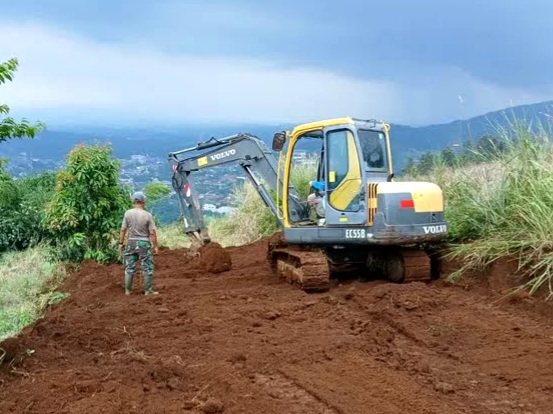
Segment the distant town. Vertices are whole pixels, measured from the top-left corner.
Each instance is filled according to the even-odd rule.
[[[213,215],[221,215],[230,213],[233,209],[229,204],[231,191],[234,187],[245,180],[244,174],[239,166],[233,165],[195,172],[195,185],[201,190],[200,198],[203,210]],[[121,163],[121,183],[126,184],[137,190],[143,188],[146,183],[153,181],[158,181],[171,187],[171,171],[165,159],[144,155],[133,155],[129,158],[119,159]],[[47,171],[56,171],[63,167],[65,161],[45,158],[31,157],[24,151],[9,159],[7,169],[16,178]],[[172,215],[178,214],[178,206],[166,199],[167,204],[163,207],[174,210]],[[174,198],[173,194],[170,198]]]

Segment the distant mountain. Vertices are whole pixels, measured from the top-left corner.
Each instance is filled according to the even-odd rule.
[[[231,125],[190,125],[179,127],[167,127],[139,128],[135,129],[90,127],[86,128],[73,127],[68,131],[43,131],[35,140],[14,140],[0,144],[0,157],[11,158],[22,152],[33,158],[43,158],[62,160],[74,145],[84,142],[110,142],[114,149],[114,155],[120,158],[128,158],[132,155],[147,155],[165,158],[169,152],[195,145],[198,142],[214,137],[221,137],[239,132],[247,132],[257,135],[266,142],[270,142],[275,131],[290,128],[292,125],[256,125],[239,123]],[[391,132],[395,166],[398,170],[408,156],[413,156],[429,150],[439,150],[449,145],[458,144],[470,138],[476,140],[483,135],[496,133],[498,127],[506,127],[516,119],[523,119],[534,124],[538,122],[546,124],[553,111],[553,101],[529,105],[519,106],[493,112],[466,120],[458,120],[450,123],[416,127],[400,125],[392,125]]]
[[[496,135],[499,128],[505,128],[517,121],[531,122],[534,126],[539,123],[543,125],[550,123],[553,116],[553,100],[535,104],[516,106],[492,112],[465,120],[458,120],[450,123],[425,126],[421,127],[413,127],[398,125],[392,125],[391,133],[394,138],[394,145],[404,148],[411,148],[419,150],[437,150],[453,144],[459,144],[470,138],[475,140],[486,134]]]

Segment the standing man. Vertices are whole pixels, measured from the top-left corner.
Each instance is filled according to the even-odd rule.
[[[124,253],[125,279],[125,294],[130,295],[132,290],[133,280],[136,270],[136,263],[140,259],[142,267],[142,272],[144,287],[144,292],[146,295],[157,294],[158,292],[153,291],[152,284],[154,265],[152,253],[153,246],[153,254],[157,256],[158,250],[156,227],[151,213],[144,210],[146,199],[144,193],[139,191],[134,193],[132,197],[134,208],[126,211],[122,223],[118,248],[119,254],[121,254],[126,235],[128,234],[127,244]]]

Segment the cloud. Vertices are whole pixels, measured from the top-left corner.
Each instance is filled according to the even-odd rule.
[[[89,115],[108,112],[116,116],[187,122],[204,120],[254,122],[296,122],[345,115],[385,119],[392,122],[419,123],[439,122],[508,106],[510,102],[525,103],[547,99],[552,90],[529,94],[517,88],[507,88],[483,82],[454,67],[421,67],[421,71],[397,82],[381,78],[354,77],[311,66],[283,66],[281,62],[262,59],[202,56],[189,53],[171,53],[150,45],[100,41],[39,23],[18,24],[1,20],[3,43],[0,61],[16,55],[20,61],[20,68],[13,83],[1,87],[2,97],[15,111],[55,109],[58,113],[78,110]],[[463,107],[459,102],[458,95],[464,96]]]

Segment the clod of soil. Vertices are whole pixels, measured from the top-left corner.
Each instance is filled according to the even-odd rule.
[[[202,247],[199,252],[200,254],[200,264],[207,272],[214,273],[219,273],[231,270],[232,268],[232,262],[231,257],[228,251],[224,250],[220,244],[212,242]]]
[[[222,413],[224,410],[224,405],[220,400],[213,398],[209,398],[207,401],[200,405],[199,409],[204,413],[209,414],[213,414]]]

